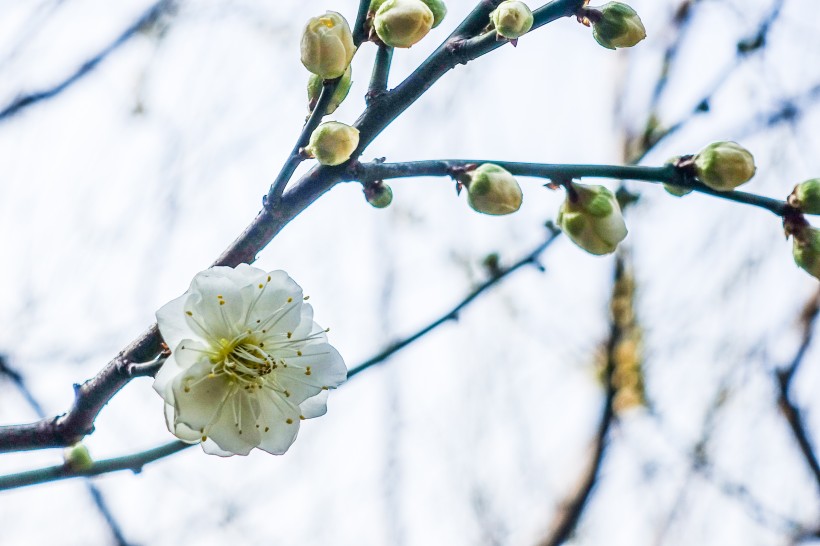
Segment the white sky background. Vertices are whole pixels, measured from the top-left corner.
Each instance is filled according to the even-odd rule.
[[[89,378],[153,320],[153,311],[180,293],[250,222],[298,134],[306,113],[306,72],[299,61],[299,35],[306,19],[331,8],[354,20],[357,1],[185,0],[164,31],[136,35],[69,90],[0,123],[0,295],[0,345],[51,416],[69,408],[73,384]],[[328,416],[304,423],[298,440],[286,455],[216,458],[194,448],[148,466],[139,476],[121,472],[95,479],[130,542],[145,544],[484,544],[536,544],[585,465],[603,400],[593,363],[605,335],[613,259],[590,257],[562,238],[542,257],[548,272],[520,271],[436,332],[331,394]],[[777,408],[772,368],[789,360],[798,346],[796,317],[818,283],[795,267],[778,219],[767,212],[697,194],[676,200],[656,185],[634,184],[643,199],[627,218],[638,286],[638,314],[644,329],[646,380],[653,411],[632,409],[614,427],[601,478],[574,541],[583,545],[785,544],[792,531],[779,516],[809,526],[817,522],[820,506],[815,485]],[[475,214],[449,179],[407,179],[394,182],[394,205],[383,211],[368,206],[357,184],[338,185],[289,225],[259,256],[260,268],[286,270],[309,294],[318,320],[351,367],[450,309],[482,279],[482,257],[497,250],[504,265],[529,252],[544,236],[543,222],[554,217],[563,195],[524,179],[525,202],[519,214],[499,218]],[[479,158],[546,162],[621,163],[623,125],[640,131],[676,0],[635,0],[650,37],[632,52],[603,50],[574,19],[562,19],[445,76],[367,149],[363,159]],[[4,1],[0,1],[0,105],[58,82],[120,34],[151,3],[134,0]],[[753,119],[820,81],[820,21],[815,0],[787,0],[765,51],[746,58],[716,94],[711,113],[698,118],[647,157],[647,165],[697,150],[712,140],[740,138]],[[665,124],[685,115],[734,62],[735,43],[756,29],[772,1],[702,0],[659,112]],[[108,545],[112,539],[80,479],[0,493],[0,544]],[[820,174],[819,108],[809,107],[794,124],[773,126],[741,140],[756,155],[758,174],[747,190],[783,199],[797,182]],[[96,458],[121,455],[169,441],[160,400],[146,378],[131,382],[104,410],[86,443]],[[395,52],[390,82],[393,87],[428,55],[475,3],[452,0],[446,22],[412,50]],[[816,399],[820,378],[816,345],[795,380],[794,391],[815,438],[820,438]],[[375,47],[366,43],[353,62],[353,91],[331,119],[352,123],[362,109]],[[717,478],[691,473],[692,453],[721,387],[729,394],[717,412],[705,452]],[[27,422],[36,418],[10,383],[0,384],[0,423]],[[61,462],[60,449],[0,456],[1,474]],[[721,491],[726,483],[744,485],[752,502]]]

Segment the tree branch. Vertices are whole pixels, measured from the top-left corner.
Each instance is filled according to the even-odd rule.
[[[687,176],[679,169],[671,165],[665,165],[661,167],[594,165],[567,165],[467,159],[445,159],[397,163],[356,163],[350,166],[348,172],[348,179],[364,183],[379,180],[423,176],[453,176],[458,170],[470,165],[477,165],[483,163],[495,163],[515,175],[561,180],[589,177],[598,178],[624,179],[667,184],[689,188],[696,191],[724,199],[765,209],[781,217],[797,212],[784,201],[740,191],[721,192],[708,187],[694,179]]]
[[[104,406],[131,378],[129,370],[132,363],[150,361],[161,351],[161,338],[155,323],[110,362],[93,378],[75,388],[75,402],[66,414],[28,424],[0,426],[0,453],[5,452],[72,445],[93,431],[94,420]],[[278,199],[276,194],[283,189],[293,172],[295,159],[291,157],[275,180],[262,209],[251,223],[212,265],[222,265],[234,267],[240,263],[253,263],[257,255],[281,230],[288,223],[307,207],[344,178],[345,164],[335,167],[315,166]],[[383,99],[368,107],[356,123],[361,134],[359,147],[353,156],[353,161],[381,131],[428,89],[445,73],[460,63],[464,63],[492,50],[505,42],[498,42],[463,46],[453,43],[450,37],[420,67],[395,89],[385,94]],[[559,18],[572,15],[583,5],[583,0],[555,0],[536,11],[536,24],[540,26]],[[306,125],[299,140],[309,134]],[[329,90],[323,87],[323,94]]]
[[[92,71],[99,64],[141,30],[152,24],[163,14],[171,10],[175,4],[175,0],[160,0],[143,13],[135,22],[124,31],[112,42],[95,55],[86,61],[64,80],[50,88],[18,96],[9,104],[0,110],[0,122],[8,119],[22,110],[37,103],[54,97],[74,84]]]

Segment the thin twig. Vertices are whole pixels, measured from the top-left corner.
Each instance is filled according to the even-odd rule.
[[[367,31],[366,24],[371,0],[360,0],[359,6],[357,12],[357,14],[352,31],[354,44],[358,47],[367,39]]]
[[[97,486],[88,479],[85,484],[95,506],[102,516],[106,523],[112,535],[117,546],[128,546],[129,544],[123,533],[120,525],[109,508],[106,500],[104,496]],[[23,375],[9,365],[8,360],[4,355],[0,355],[0,376],[4,375],[12,379],[12,381],[20,394],[22,394],[34,412],[41,418],[45,415],[43,408],[26,384]]]
[[[53,98],[77,82],[92,71],[99,64],[140,31],[154,23],[159,17],[173,8],[176,0],[160,0],[143,13],[134,23],[125,30],[111,43],[81,65],[74,72],[61,82],[49,88],[16,97],[12,102],[0,110],[0,122],[8,119],[22,110],[39,102]]]
[[[179,441],[175,441],[152,449],[125,456],[96,461],[89,467],[85,469],[76,469],[66,464],[53,466],[4,476],[0,476],[0,490],[4,490],[42,483],[77,477],[86,477],[126,470],[130,470],[135,473],[139,473],[145,465],[183,450],[196,444],[189,444]]]
[[[308,143],[312,133],[319,126],[336,89],[342,77],[330,80],[324,80],[321,92],[317,102],[285,163],[271,185],[268,193],[265,198],[265,207],[272,206],[279,202],[284,191],[293,174],[301,162],[308,158],[301,151]]]
[[[778,405],[799,447],[801,453],[814,478],[816,487],[820,493],[820,465],[801,411],[791,397],[790,388],[794,377],[803,361],[814,336],[815,326],[820,308],[820,290],[818,290],[807,303],[801,315],[802,337],[801,343],[792,361],[786,366],[776,371],[775,376],[778,387]]]
[[[614,402],[616,391],[613,379],[617,362],[616,351],[625,334],[624,327],[618,316],[612,315],[610,322],[610,328],[605,347],[605,361],[603,373],[604,395],[603,406],[589,461],[579,478],[574,492],[565,500],[553,519],[550,532],[539,542],[539,546],[557,546],[567,541],[575,531],[587,505],[598,478],[605,455],[610,427],[615,419]],[[616,258],[612,294],[612,301],[620,295],[620,288],[627,279],[627,268],[624,253],[619,253]]]
[[[386,93],[393,52],[393,48],[383,44],[379,44],[367,92],[365,96],[368,105],[373,101],[378,99]]]
[[[562,233],[556,228],[548,223],[549,236],[532,251],[509,267],[499,271],[472,291],[454,307],[439,318],[430,323],[416,332],[394,343],[376,355],[353,367],[348,372],[348,380],[368,369],[387,360],[392,355],[421,338],[446,322],[457,319],[460,312],[487,290],[500,282],[512,273],[525,266],[532,265],[541,268],[538,258],[552,243]]]
[[[643,137],[646,145],[650,148],[662,139],[671,136],[684,128],[695,116],[710,111],[710,105],[714,97],[744,59],[748,58],[751,53],[765,50],[764,46],[771,28],[780,15],[785,0],[776,0],[768,14],[760,24],[757,31],[737,44],[735,56],[730,66],[725,69],[711,87],[695,104],[689,112],[678,121],[667,127],[651,128]],[[656,104],[665,88],[665,84],[655,90],[656,96],[653,96],[653,104]],[[676,56],[676,50],[671,54]],[[692,11],[690,6],[687,11]],[[636,162],[641,160],[637,157]]]

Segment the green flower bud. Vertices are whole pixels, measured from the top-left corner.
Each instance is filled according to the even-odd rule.
[[[531,28],[533,24],[533,16],[531,11],[525,3],[518,0],[505,0],[490,14],[490,18],[499,36],[509,39],[514,40],[527,33]]]
[[[815,278],[820,279],[820,230],[813,228],[807,226],[793,235],[793,255],[795,263]]]
[[[377,182],[377,183],[365,185],[363,189],[366,199],[370,205],[376,208],[385,208],[392,203],[393,195],[392,189],[389,185],[385,184],[381,181]]]
[[[669,184],[663,184],[663,188],[670,194],[677,197],[681,197],[690,193],[694,190],[691,188]]]
[[[304,66],[311,72],[324,79],[332,79],[342,76],[350,64],[356,49],[353,41],[351,29],[343,16],[335,12],[328,11],[322,16],[311,18],[304,29],[301,40],[301,60]]]
[[[81,471],[89,469],[93,466],[94,462],[86,446],[82,443],[79,443],[65,448],[63,452],[65,462],[68,467],[75,471]]]
[[[359,131],[355,128],[339,122],[331,121],[320,124],[311,135],[308,146],[303,149],[310,157],[314,157],[323,165],[334,166],[346,162],[359,144]]]
[[[417,43],[428,34],[433,25],[434,17],[433,13],[427,5],[420,0],[385,0],[376,12],[373,22],[373,26],[382,42],[388,46],[400,48],[408,48]]]
[[[620,207],[614,194],[604,186],[571,183],[571,189],[560,209],[557,221],[562,230],[567,234],[574,243],[591,254],[602,255],[614,252],[618,245],[628,234]]]
[[[463,183],[467,187],[468,197],[468,203],[475,211],[490,215],[505,215],[515,212],[520,208],[523,198],[521,189],[513,175],[498,165],[486,163],[466,173]]]
[[[589,8],[591,11],[590,15],[596,12],[600,15],[591,18],[593,29],[593,36],[598,43],[605,48],[612,49],[630,47],[634,46],[646,37],[645,27],[637,13],[628,5],[618,2],[610,2],[598,8]]]
[[[447,8],[442,0],[421,0],[432,12],[434,18],[432,28],[436,28],[443,20],[447,13]],[[369,12],[374,14],[386,0],[372,0],[369,8]]]
[[[695,174],[703,183],[713,189],[720,191],[730,191],[749,180],[754,176],[756,169],[753,156],[749,151],[734,142],[726,142],[722,141],[708,145],[695,156],[694,161]]]
[[[807,180],[796,186],[788,199],[788,203],[802,212],[808,214],[820,214],[820,178]]]
[[[337,86],[325,112],[326,115],[332,114],[338,107],[348,94],[352,83],[352,69],[349,65]],[[315,74],[311,74],[307,87],[309,102],[308,109],[312,112],[317,103],[323,87],[323,79]]]
[[[434,20],[431,28],[436,28],[443,20],[447,13],[447,8],[442,0],[422,0],[425,4],[431,11],[433,14]]]

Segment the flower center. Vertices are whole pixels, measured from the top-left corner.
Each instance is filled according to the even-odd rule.
[[[215,364],[214,371],[217,375],[224,374],[243,383],[259,384],[261,378],[269,374],[278,367],[278,363],[264,348],[264,343],[256,341],[254,335],[247,335],[229,340],[223,338],[219,340],[217,350],[210,360]]]

